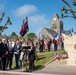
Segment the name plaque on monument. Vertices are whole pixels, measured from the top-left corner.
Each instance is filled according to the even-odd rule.
[[[70,36],[63,34],[64,38],[64,46],[65,50],[68,54],[69,58],[67,60],[67,65],[76,65],[76,35],[75,34],[71,36]]]

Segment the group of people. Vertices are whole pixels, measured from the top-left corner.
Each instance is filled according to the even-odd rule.
[[[15,60],[15,69],[22,68],[22,71],[25,71],[24,66],[26,60],[26,66],[28,61],[29,61],[29,70],[31,73],[34,69],[34,62],[36,58],[35,49],[33,41],[29,39],[30,40],[25,40],[24,38],[21,40],[18,39],[14,42],[10,40],[11,41],[7,41],[7,40],[3,38],[1,42],[0,43],[0,70],[3,70],[4,71],[9,68],[10,69],[12,69],[13,57],[15,57],[14,62]]]
[[[39,40],[39,48],[40,52],[46,51],[50,51],[51,49],[51,48],[55,50],[56,52],[58,50],[58,46],[61,45],[61,49],[64,50],[64,37],[62,36],[58,37],[54,36],[52,39],[48,37],[49,38],[43,39],[42,36]]]
[[[39,48],[40,52],[46,51],[50,51],[52,43],[52,39],[50,38],[46,38],[45,40],[41,37],[40,36],[39,43]]]
[[[12,69],[13,58],[14,56],[15,65],[15,69],[21,68],[23,72],[24,70],[25,72],[24,66],[26,61],[26,72],[27,70],[27,66],[29,60],[29,71],[33,71],[34,69],[34,63],[36,59],[37,55],[37,48],[39,52],[43,52],[45,50],[46,51],[50,51],[52,43],[54,44],[54,49],[56,52],[59,41],[59,39],[57,38],[52,38],[54,39],[48,38],[47,38],[44,40],[41,36],[38,40],[36,35],[35,37],[34,35],[34,39],[33,40],[29,39],[23,39],[25,38],[19,39],[14,40],[16,41],[9,40],[9,41],[3,38],[1,42],[0,43],[0,70],[6,70],[9,66],[9,69]],[[65,38],[61,37],[61,45],[62,43],[61,48],[64,49],[64,39]]]

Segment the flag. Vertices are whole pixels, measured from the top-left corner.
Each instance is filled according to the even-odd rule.
[[[59,36],[57,32],[55,36],[56,44],[60,43],[59,42]]]
[[[56,32],[55,38],[59,38],[59,34],[57,33]]]
[[[26,17],[26,22],[23,18],[23,23],[21,29],[20,30],[20,34],[22,37],[29,31],[28,22],[28,17]],[[24,21],[25,21],[25,22],[24,23]]]
[[[23,21],[22,26],[20,30],[20,35],[22,33],[24,29],[24,25],[23,25],[25,20],[23,18]]]

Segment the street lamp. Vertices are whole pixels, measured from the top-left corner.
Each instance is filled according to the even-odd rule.
[[[76,10],[73,10],[73,9],[69,3],[65,0],[61,0],[69,7],[67,8],[64,6],[62,6],[61,11],[63,12],[65,12],[61,14],[62,19],[63,18],[70,17],[76,19]],[[73,0],[73,6],[76,6],[76,0]],[[68,15],[70,13],[73,15]],[[63,14],[65,13],[65,15]]]
[[[12,23],[10,19],[10,17],[8,17],[6,23],[5,22],[4,26],[0,26],[0,34],[5,30],[3,29],[7,29],[9,27],[7,26],[8,24],[11,25]],[[6,13],[2,12],[0,20],[0,24],[1,23],[5,14]]]

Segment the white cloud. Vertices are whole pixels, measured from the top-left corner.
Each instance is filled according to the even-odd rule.
[[[4,5],[0,3],[0,11],[3,11],[4,9]]]
[[[28,17],[28,19],[29,23],[28,21],[30,29],[33,27],[33,30],[36,35],[39,35],[39,33],[43,27],[48,27],[49,25],[49,21],[46,17],[45,15],[36,15]]]
[[[45,15],[37,15],[29,17],[29,23],[33,25],[37,25],[42,26],[43,24],[43,26],[47,24],[48,24],[48,20],[46,19]]]
[[[27,4],[26,5],[20,6],[20,7],[16,9],[15,13],[17,14],[15,15],[19,17],[28,15],[36,11],[37,11],[37,7],[35,5],[31,5]]]

